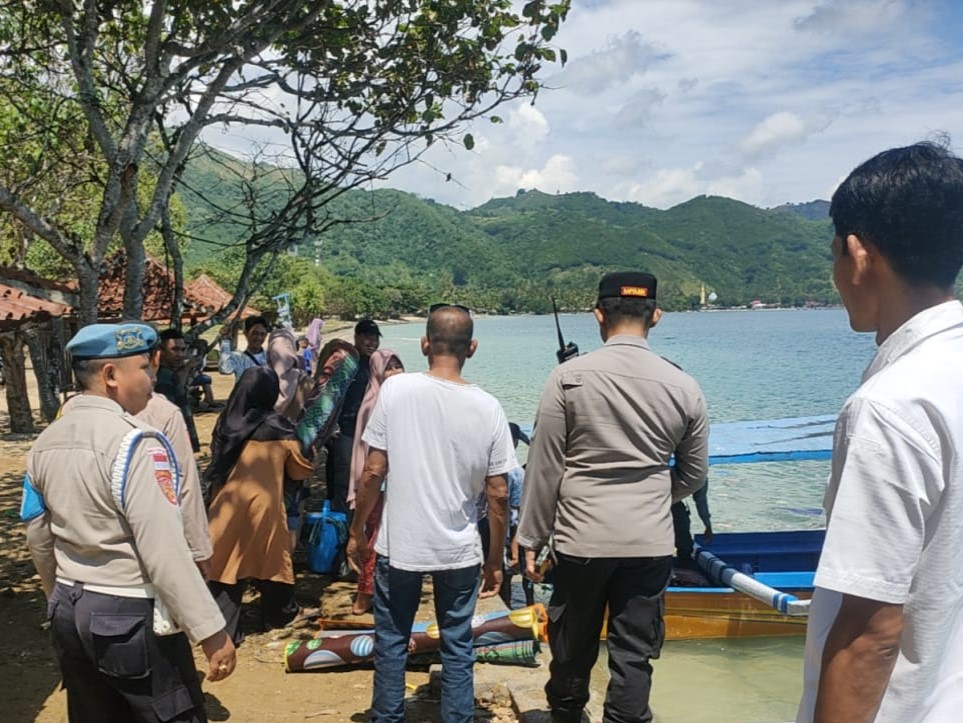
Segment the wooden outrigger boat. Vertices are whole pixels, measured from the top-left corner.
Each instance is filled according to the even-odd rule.
[[[673,640],[707,638],[796,635],[804,634],[815,572],[824,537],[824,529],[774,532],[715,533],[710,546],[703,546],[701,536],[696,536],[695,560],[709,584],[689,587],[673,586],[668,589],[665,600],[666,637]],[[775,461],[830,459],[834,416],[820,416],[712,425],[710,436],[710,465]]]
[[[713,539],[711,549],[699,548],[695,558],[710,584],[696,587],[669,587],[665,599],[666,638],[671,640],[738,637],[804,635],[814,573],[823,541],[824,530],[805,530],[783,532],[717,533]]]

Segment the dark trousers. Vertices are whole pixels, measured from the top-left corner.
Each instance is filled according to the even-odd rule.
[[[51,597],[49,607],[53,645],[59,661],[68,700],[68,718],[71,723],[153,723],[157,722],[202,723],[207,721],[202,693],[188,639],[183,633],[167,636],[155,636],[153,632],[153,601],[149,599],[119,597],[85,591],[80,583],[70,586],[58,583]]]
[[[328,453],[325,472],[327,494],[327,498],[331,503],[330,507],[332,511],[349,513],[347,499],[351,468],[351,460],[354,437],[350,434],[345,434],[343,430],[339,435],[331,439],[328,443]]]
[[[263,630],[267,630],[284,627],[296,617],[299,610],[295,597],[294,585],[272,581],[256,580],[254,582],[260,594],[260,625]],[[208,586],[226,622],[225,629],[237,647],[243,642],[244,636],[240,628],[240,618],[243,594],[248,581],[240,581],[231,585],[212,580],[208,582]]]
[[[554,573],[554,590],[550,601],[548,630],[552,656],[550,679],[545,688],[554,721],[565,723],[580,721],[583,709],[589,698],[590,673],[598,655],[603,618],[608,606],[608,628],[607,637],[610,677],[604,708],[604,723],[635,723],[652,721],[652,713],[648,705],[652,671],[650,659],[658,658],[664,638],[664,594],[671,572],[671,557],[647,558],[581,558],[560,554]]]

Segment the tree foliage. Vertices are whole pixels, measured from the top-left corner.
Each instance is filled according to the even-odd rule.
[[[96,317],[96,286],[101,263],[113,243],[122,245],[128,256],[124,314],[139,315],[145,241],[156,232],[181,278],[178,226],[169,209],[175,191],[207,206],[210,217],[231,228],[224,242],[243,252],[233,306],[243,303],[258,286],[271,278],[279,253],[345,220],[328,212],[332,199],[416,160],[433,143],[473,144],[466,126],[509,100],[536,96],[540,67],[562,55],[551,43],[568,11],[569,1],[530,0],[516,13],[510,0],[204,0],[75,0],[10,0],[0,4],[0,96],[6,105],[0,116],[0,209],[22,229],[21,259],[30,241],[40,238],[71,265],[79,280],[82,316],[89,321]],[[197,143],[203,134],[219,132],[232,139],[247,139],[247,159],[234,167],[236,192],[230,203],[182,178],[186,162],[205,148]]]

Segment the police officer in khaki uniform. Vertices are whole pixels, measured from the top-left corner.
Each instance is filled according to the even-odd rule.
[[[536,552],[553,537],[556,562],[548,625],[552,659],[546,691],[554,722],[579,722],[589,697],[589,676],[597,657],[604,614],[608,607],[608,642],[610,678],[604,709],[604,723],[633,723],[653,720],[648,704],[652,669],[649,659],[658,657],[664,637],[662,596],[669,581],[674,544],[670,505],[702,487],[707,475],[708,426],[705,400],[694,379],[651,351],[646,336],[662,315],[656,304],[656,278],[641,272],[610,273],[601,280],[595,313],[604,347],[568,361],[552,371],[542,396],[529,455],[517,539],[526,549],[526,569],[530,579],[542,580],[535,568]]]
[[[68,696],[68,712],[71,723],[113,721],[207,721],[189,641],[200,642],[209,664],[208,681],[222,680],[232,673],[236,663],[234,646],[224,630],[224,621],[193,561],[185,539],[179,505],[179,476],[173,451],[164,436],[133,416],[146,406],[154,383],[149,357],[157,334],[146,324],[127,323],[85,326],[67,345],[83,394],[39,436],[28,457],[21,516],[27,523],[27,541],[49,602],[52,635]]]

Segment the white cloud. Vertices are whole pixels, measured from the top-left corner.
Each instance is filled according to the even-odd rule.
[[[689,168],[660,169],[646,182],[625,185],[623,191],[625,198],[647,206],[666,209],[700,195],[716,195],[742,199],[748,202],[756,202],[761,197],[764,181],[762,174],[756,168],[748,168],[733,175],[726,175],[710,179],[705,178],[705,168],[700,162]]]
[[[620,36],[610,37],[606,47],[592,52],[585,56],[570,61],[566,69],[550,81],[551,85],[560,84],[577,93],[591,95],[598,94],[611,87],[620,85],[637,76],[644,74],[648,67],[659,56],[656,48],[645,40],[639,32],[632,30]]]
[[[539,109],[529,103],[525,103],[512,110],[508,117],[507,126],[512,133],[533,144],[543,142],[548,136],[550,132],[550,126],[545,117]]]
[[[917,13],[921,11],[920,7],[910,8],[904,0],[834,0],[819,4],[807,15],[797,18],[794,24],[796,28],[807,32],[846,35],[856,33],[876,32],[893,27],[902,22],[910,12]]]
[[[826,129],[833,120],[830,113],[811,113],[804,115],[786,111],[781,111],[768,116],[753,128],[740,145],[741,150],[750,158],[756,158],[774,155],[783,145],[800,143],[812,135]]]
[[[496,170],[496,181],[505,193],[512,193],[519,188],[530,189],[537,188],[548,193],[561,192],[568,192],[578,190],[578,176],[574,169],[573,159],[567,155],[557,154],[549,158],[544,167],[527,169],[517,166],[501,165]]]
[[[635,129],[642,128],[648,125],[653,116],[655,109],[665,101],[667,93],[655,88],[648,88],[634,94],[619,110],[613,119],[613,127],[620,129]]]

